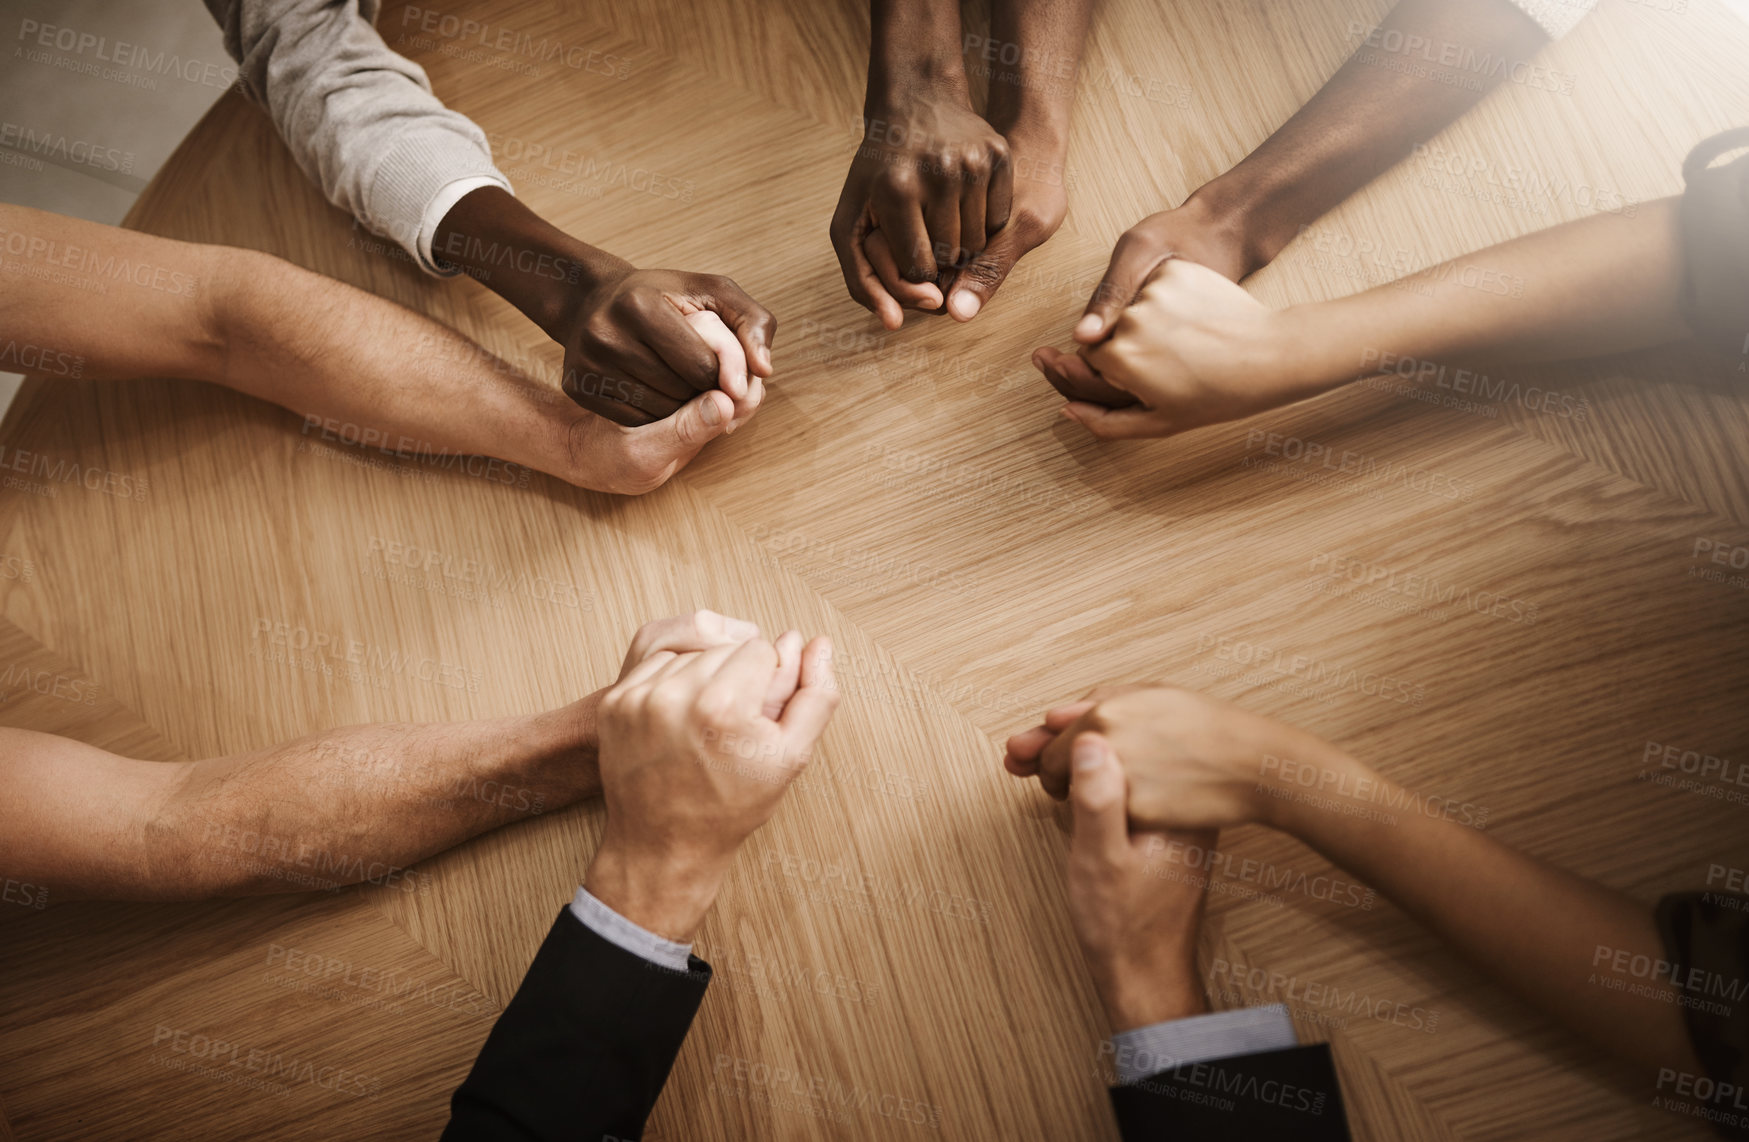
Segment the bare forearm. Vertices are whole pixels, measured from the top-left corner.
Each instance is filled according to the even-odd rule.
[[[628,267],[628,263],[577,239],[551,225],[510,194],[499,187],[482,187],[465,196],[444,218],[434,235],[432,251],[436,259],[460,268],[511,303],[551,337],[563,343],[583,295],[600,281],[604,270]]]
[[[230,266],[220,319],[227,347],[222,372],[212,380],[327,423],[338,423],[344,439],[366,439],[396,453],[489,455],[560,476],[565,474],[567,434],[580,413],[555,387],[540,384],[451,329],[386,300],[263,255],[240,253]]]
[[[530,717],[448,724],[379,724],[341,728],[246,754],[188,763],[139,762],[61,738],[8,730],[7,798],[0,800],[0,857],[7,874],[47,885],[57,898],[180,899],[329,889],[363,881],[405,888],[409,865],[492,828],[563,807],[599,790],[593,697],[556,711]]]
[[[1625,1058],[1651,1066],[1694,1066],[1678,1005],[1610,985],[1640,982],[1597,965],[1613,961],[1617,951],[1661,961],[1663,954],[1649,908],[1624,895],[1545,864],[1493,840],[1441,798],[1423,798],[1385,780],[1353,759],[1334,752],[1283,764],[1304,766],[1277,785],[1275,823],[1393,901],[1475,966],[1579,1034]]]
[[[1505,67],[1481,75],[1441,59],[1523,60],[1547,42],[1540,28],[1507,0],[1402,0],[1380,27],[1380,43],[1424,45],[1413,55],[1363,45],[1306,105],[1237,166],[1199,189],[1192,197],[1220,217],[1240,217],[1246,238],[1246,274],[1266,265],[1295,235],[1464,113],[1498,83]]]
[[[974,44],[973,59],[981,59],[991,70],[986,119],[1007,137],[1019,132],[1051,146],[1060,156],[1066,149],[1079,69],[1092,8],[1092,0],[999,0],[992,13],[990,35],[983,44]]]
[[[957,0],[871,0],[871,51],[865,110],[871,116],[890,103],[897,95],[920,88],[943,89],[968,94],[962,56],[960,15]]]
[[[22,207],[0,204],[0,368],[64,379],[133,378],[143,376],[209,376],[220,367],[222,347],[213,304],[219,288],[215,281],[222,249],[168,240]]]
[[[1455,356],[1506,363],[1599,356],[1667,343],[1690,335],[1677,307],[1682,273],[1675,198],[1645,203],[1632,215],[1602,215],[1545,230],[1467,255],[1386,285],[1338,300],[1292,307],[1282,313],[1283,344],[1310,391],[1321,390],[1391,366],[1391,360],[1434,361]]]

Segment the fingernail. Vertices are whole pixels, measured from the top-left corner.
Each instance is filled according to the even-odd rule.
[[[968,320],[976,316],[980,308],[981,303],[976,295],[966,290],[958,290],[952,295],[951,305],[954,315],[962,320]]]
[[[1098,741],[1083,735],[1075,741],[1072,751],[1073,768],[1080,772],[1088,772],[1099,768],[1104,762],[1103,749]]]
[[[703,403],[701,414],[704,421],[708,426],[715,427],[723,423],[723,414],[718,403],[712,398],[707,398]]]
[[[732,639],[739,641],[747,641],[757,636],[760,630],[756,624],[742,620],[730,618],[724,619],[725,627],[725,634]]]
[[[1096,314],[1087,314],[1078,322],[1074,332],[1077,337],[1090,337],[1098,334],[1103,325],[1102,318]]]

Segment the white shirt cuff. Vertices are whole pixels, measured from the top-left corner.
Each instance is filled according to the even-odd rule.
[[[1596,0],[1510,0],[1514,5],[1522,10],[1553,39],[1558,40],[1572,30],[1594,7]]]
[[[488,186],[497,186],[514,195],[513,189],[505,179],[486,176],[472,176],[452,181],[444,185],[426,206],[417,238],[417,251],[422,267],[429,272],[444,276],[454,276],[460,272],[457,268],[441,261],[433,254],[433,244],[437,230],[446,216],[463,197],[477,189]]]
[[[1163,1022],[1113,1035],[1116,1073],[1119,1085],[1133,1084],[1160,1072],[1199,1062],[1284,1049],[1298,1045],[1298,1039],[1286,1005],[1274,1004],[1265,1006],[1235,1009]]]
[[[618,913],[597,899],[583,887],[579,887],[569,907],[574,916],[589,929],[611,943],[651,963],[679,972],[688,972],[691,944],[680,944],[648,931]]]

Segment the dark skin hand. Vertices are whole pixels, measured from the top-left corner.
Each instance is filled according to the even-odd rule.
[[[1306,105],[1237,166],[1198,189],[1179,207],[1150,215],[1120,237],[1107,269],[1073,334],[1082,347],[1100,344],[1160,265],[1173,256],[1197,262],[1237,282],[1272,261],[1295,236],[1470,109],[1503,79],[1506,69],[1478,74],[1436,62],[1451,44],[1454,57],[1527,60],[1548,42],[1546,33],[1519,8],[1505,0],[1452,4],[1444,0],[1402,0],[1379,28],[1428,45],[1413,61],[1428,73],[1414,76],[1383,65],[1389,53],[1363,45]],[[1106,383],[1084,359],[1046,346],[1034,354],[1034,364],[1065,398],[1116,408],[1136,404],[1134,397]]]
[[[1074,82],[1092,0],[1001,0],[992,14],[990,36],[962,39],[957,5],[943,0],[873,0],[870,68],[864,108],[864,131],[829,229],[849,293],[893,330],[901,327],[908,307],[969,321],[989,302],[1020,258],[1052,236],[1067,214],[1064,161]],[[972,107],[962,48],[993,60],[988,112],[981,117]]]
[[[727,277],[673,270],[643,269],[573,238],[544,221],[500,187],[485,187],[469,193],[446,215],[433,240],[433,254],[441,261],[459,267],[508,300],[565,348],[563,389],[579,405],[621,425],[638,426],[669,417],[698,394],[718,387],[733,400],[736,423],[752,413],[763,393],[759,379],[771,376],[776,319]],[[743,351],[720,357],[685,318],[704,311],[716,313]]]

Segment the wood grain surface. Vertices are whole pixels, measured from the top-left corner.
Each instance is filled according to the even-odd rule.
[[[126,498],[73,486],[0,492],[0,556],[31,561],[30,578],[0,579],[3,663],[97,687],[92,706],[1,684],[0,720],[162,760],[237,751],[346,722],[469,718],[549,708],[603,684],[641,621],[701,606],[835,638],[846,697],[816,764],[744,850],[697,945],[718,973],[649,1128],[652,1139],[1112,1139],[1101,1017],[1064,916],[1062,823],[1046,798],[1001,772],[1000,738],[1101,681],[1166,677],[1308,726],[1414,788],[1481,808],[1500,839],[1648,901],[1749,859],[1749,806],[1641,779],[1648,742],[1749,757],[1749,589],[1704,577],[1696,539],[1749,544],[1749,404],[1728,369],[1681,349],[1509,374],[1518,394],[1459,409],[1407,384],[1370,386],[1164,442],[1102,446],[1063,421],[1027,356],[1067,336],[1119,233],[1241,158],[1318,88],[1389,4],[1106,0],[1096,15],[1071,154],[1071,216],[970,327],[918,319],[890,335],[846,297],[825,231],[857,135],[868,21],[856,0],[651,0],[635,5],[443,0],[443,10],[625,61],[623,77],[411,33],[397,4],[379,20],[386,39],[425,67],[441,97],[482,124],[520,195],[554,223],[637,262],[727,273],[779,315],[778,375],[761,415],[653,496],[627,502],[540,478],[514,487],[320,441],[285,411],[194,382],[31,382],[0,430],[0,443],[128,477]],[[594,802],[498,832],[421,864],[411,885],[205,905],[0,907],[0,1119],[18,1139],[433,1138],[484,1034],[587,864],[602,822]],[[1283,836],[1246,828],[1225,835],[1202,952],[1218,1007],[1286,998],[1226,981],[1258,966],[1338,999],[1292,1005],[1301,1038],[1332,1043],[1357,1139],[1704,1138],[1704,1131],[1650,1108],[1650,1090],[1488,983],[1400,914]],[[1399,253],[1420,265],[1622,202],[1678,193],[1680,159],[1702,136],[1749,119],[1749,28],[1711,0],[1673,6],[1609,1],[1540,59],[1571,92],[1508,82],[1434,143],[1484,167],[1458,179],[1411,158],[1305,233],[1249,285],[1270,303],[1338,296],[1387,277]],[[556,370],[559,350],[476,282],[431,280],[319,198],[255,107],[227,94],[151,184],[128,224],[156,234],[263,249],[430,313],[526,368]],[[373,540],[402,541],[578,589],[574,607],[522,589],[464,598],[384,564]],[[386,664],[351,678],[278,660],[258,634],[263,622],[360,639]],[[1266,450],[1254,431],[1358,451],[1398,478],[1335,477]],[[1331,572],[1338,558],[1431,578],[1451,600],[1370,594]],[[1560,188],[1496,202],[1489,175],[1514,168]],[[279,1061],[271,1071],[221,1065],[213,1041]],[[520,161],[532,144],[580,156],[570,173]],[[1529,386],[1572,397],[1582,417],[1536,411]],[[1278,666],[1297,654],[1329,681],[1309,686]],[[454,667],[460,688],[420,678],[418,659]],[[676,197],[639,191],[634,171],[655,172]]]

